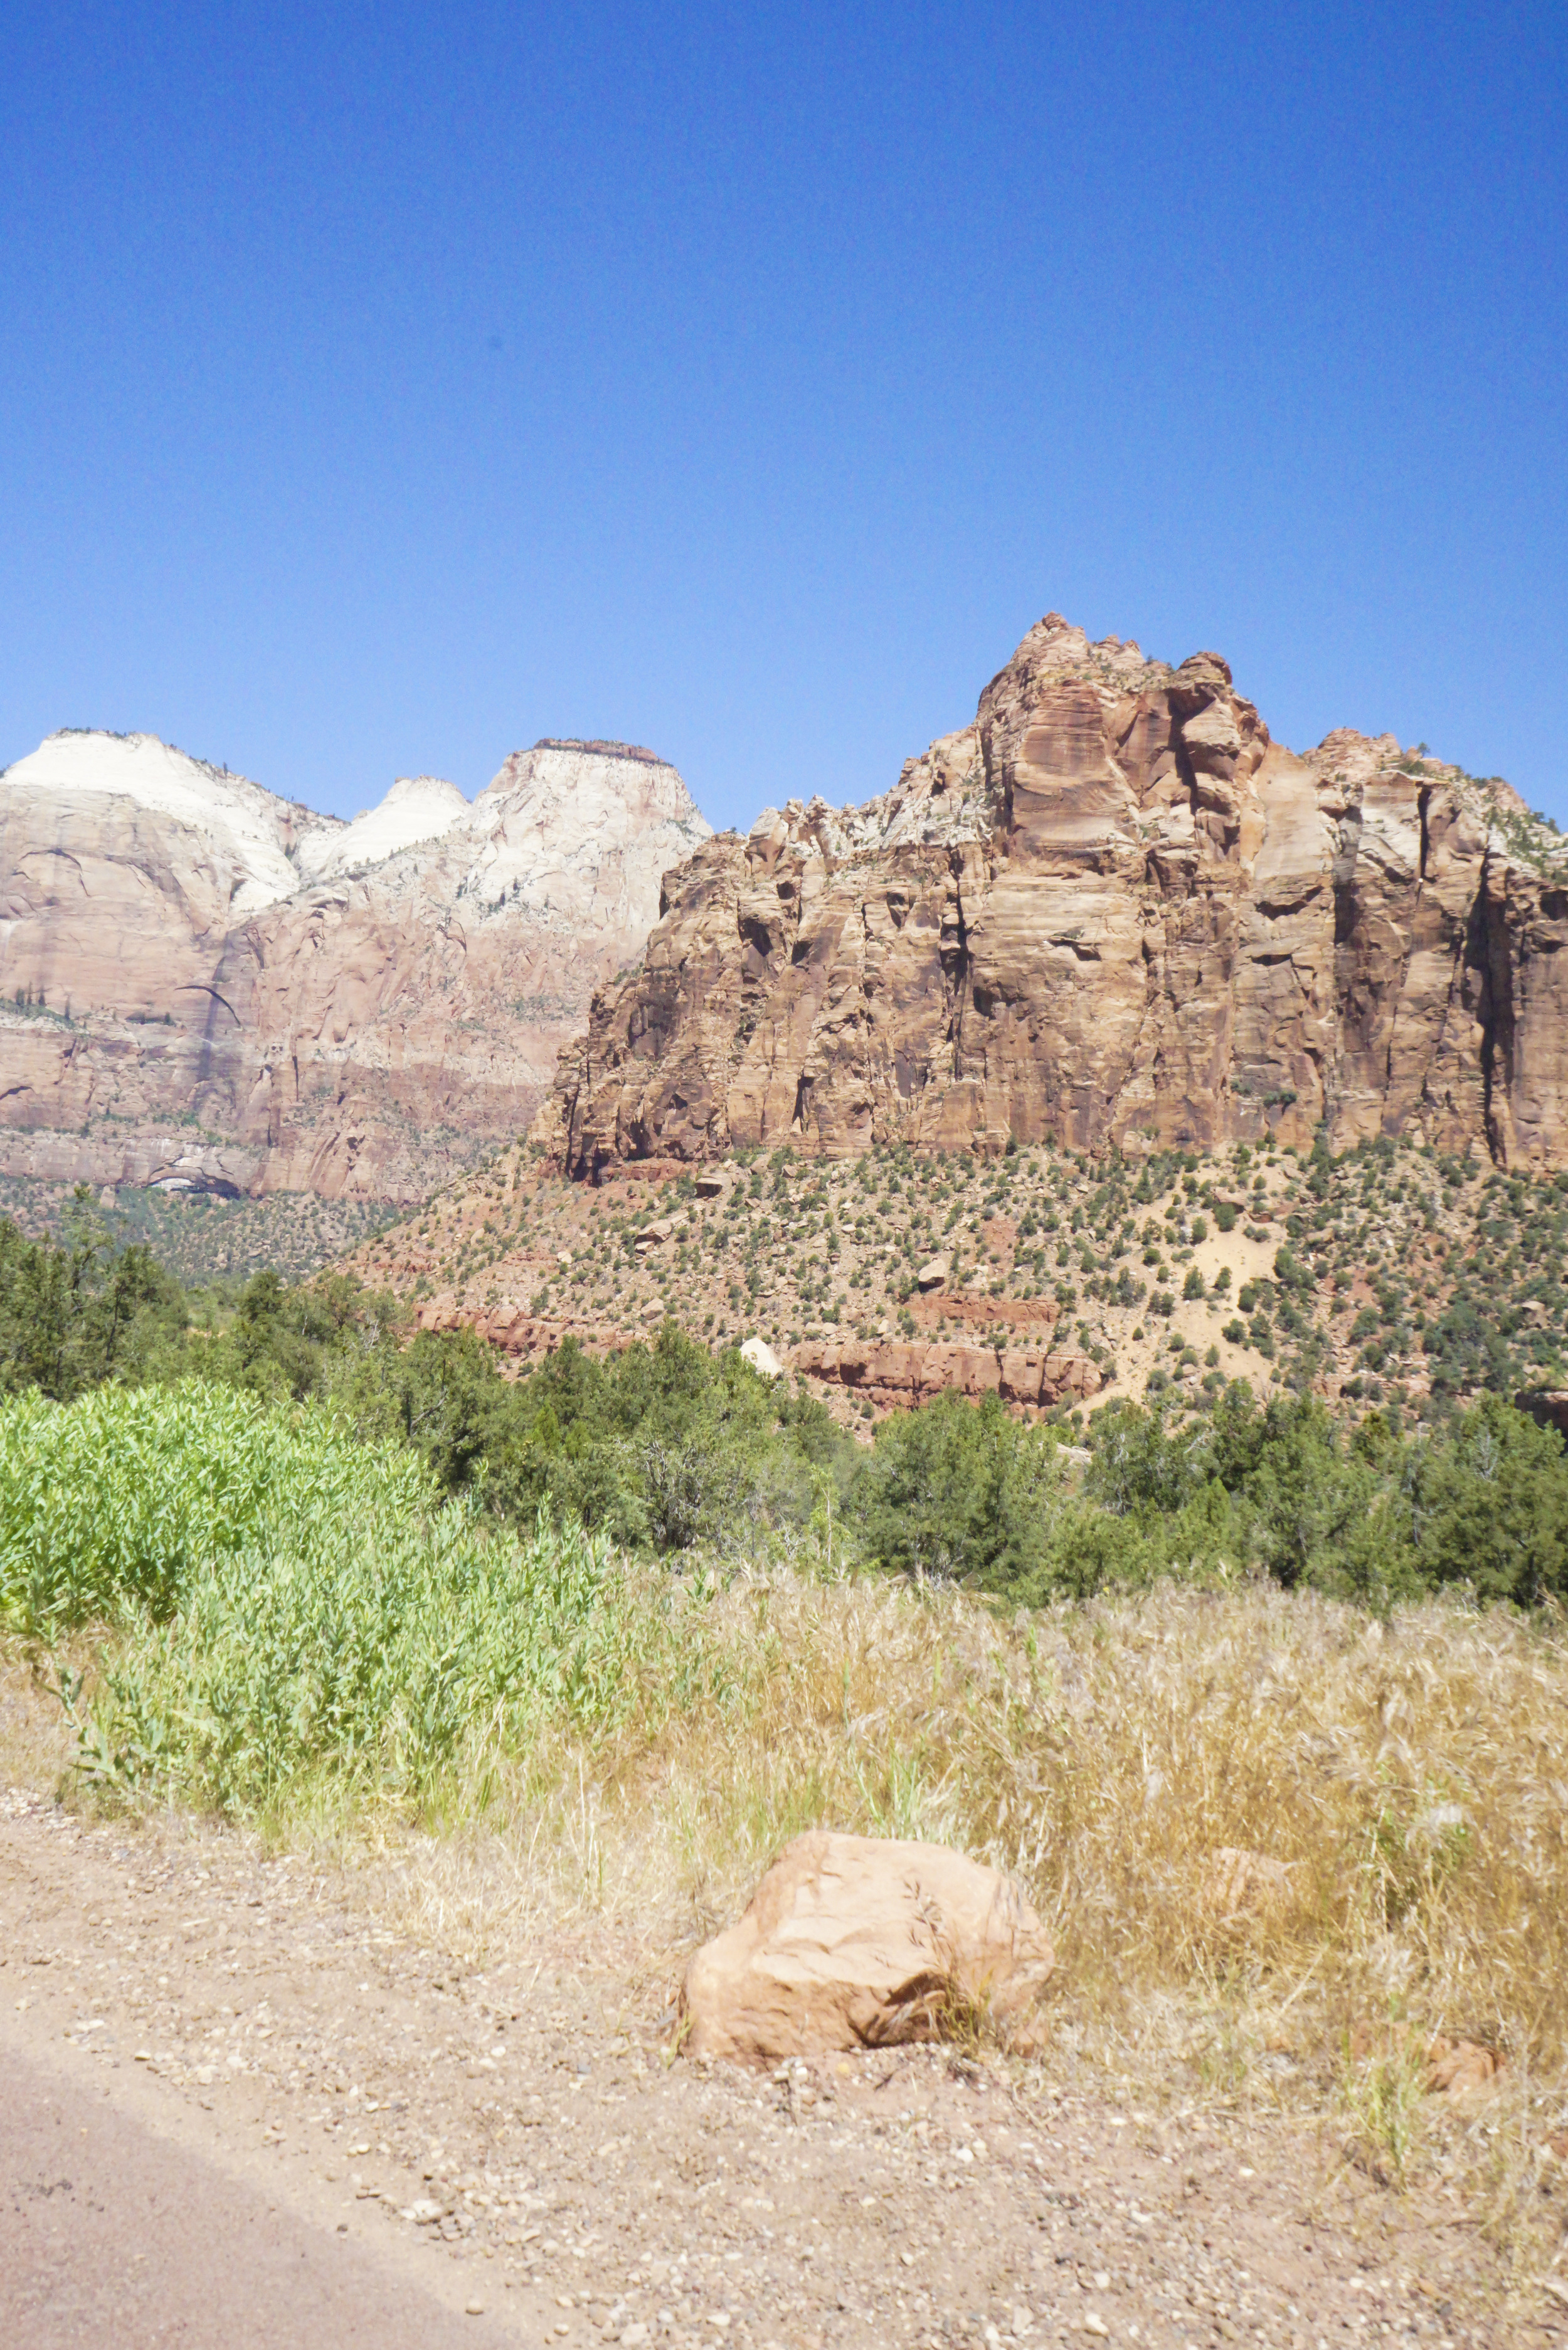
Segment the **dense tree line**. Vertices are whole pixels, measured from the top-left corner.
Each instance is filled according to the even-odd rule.
[[[1061,1428],[1022,1426],[993,1398],[977,1406],[953,1395],[881,1421],[869,1446],[856,1444],[816,1401],[784,1380],[762,1380],[733,1349],[710,1350],[667,1324],[656,1340],[597,1362],[569,1342],[526,1376],[510,1380],[473,1334],[414,1332],[400,1303],[337,1274],[295,1288],[265,1273],[240,1285],[188,1293],[143,1247],[116,1248],[85,1201],[63,1242],[31,1241],[0,1222],[0,1388],[67,1400],[104,1381],[165,1384],[193,1377],[275,1400],[324,1403],[366,1438],[393,1436],[421,1453],[445,1492],[472,1492],[500,1519],[529,1521],[543,1503],[634,1548],[665,1555],[814,1544],[891,1571],[965,1581],[996,1597],[1031,1604],[1173,1574],[1202,1578],[1256,1572],[1383,1606],[1428,1587],[1455,1584],[1526,1607],[1568,1596],[1568,1468],[1561,1438],[1490,1391],[1437,1428],[1402,1426],[1396,1412],[1337,1421],[1311,1393],[1282,1392],[1262,1404],[1243,1380],[1213,1394],[1201,1412],[1120,1402],[1092,1416],[1083,1449]]]

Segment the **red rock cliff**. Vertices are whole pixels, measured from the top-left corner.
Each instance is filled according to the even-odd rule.
[[[1264,1134],[1303,1142],[1325,1120],[1335,1148],[1413,1128],[1447,1148],[1476,1147],[1508,1163],[1568,1165],[1568,863],[1512,792],[1347,732],[1300,757],[1276,743],[1218,655],[1199,653],[1173,671],[1113,638],[1096,644],[1051,614],[983,692],[974,724],[931,745],[884,798],[838,812],[817,800],[763,814],[748,837],[713,837],[670,875],[641,970],[599,994],[535,1128],[575,1174],[650,1155],[691,1159],[792,1137],[806,1151],[851,1155],[876,1140],[1001,1149],[1009,1137],[1095,1148],[1147,1138],[1198,1146]]]

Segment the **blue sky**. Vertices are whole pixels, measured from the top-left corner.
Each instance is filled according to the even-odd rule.
[[[60,723],[149,729],[320,806],[350,814],[402,773],[436,771],[475,791],[510,749],[548,733],[622,735],[670,756],[719,824],[794,794],[866,797],[936,733],[961,723],[1024,629],[1049,607],[1173,660],[1212,645],[1287,743],[1351,723],[1503,775],[1568,825],[1567,12],[1561,6],[849,6],[369,5],[52,5],[14,0],[0,20],[0,763]]]

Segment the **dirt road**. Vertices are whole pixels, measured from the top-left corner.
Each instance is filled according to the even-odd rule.
[[[670,2058],[678,1951],[596,1929],[492,1939],[477,1955],[398,1901],[390,1877],[332,1877],[189,1823],[87,1825],[34,1794],[0,1797],[0,2340],[113,2349],[171,2341],[237,2346],[475,2342],[777,2346],[1120,2342],[1168,2350],[1241,2341],[1305,2350],[1386,2339],[1528,2349],[1568,2342],[1568,2307],[1523,2299],[1450,2198],[1391,2194],[1346,2161],[1332,2132],[1264,2112],[1113,2101],[1061,2061],[1027,2068],[903,2051],[759,2074]]]
[[[143,2350],[147,2345],[223,2343],[226,2350],[273,2350],[277,2344],[333,2343],[372,2350],[438,2350],[475,2340],[472,2320],[455,2314],[384,2258],[384,2249],[349,2241],[270,2200],[265,2187],[157,2129],[119,2102],[88,2064],[42,2064],[0,2046],[4,2201],[0,2203],[0,2338],[36,2350]]]

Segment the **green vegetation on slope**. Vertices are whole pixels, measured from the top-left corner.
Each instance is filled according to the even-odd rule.
[[[220,1191],[121,1184],[106,1191],[94,1214],[119,1248],[142,1244],[186,1285],[244,1280],[256,1272],[274,1269],[291,1281],[306,1280],[383,1229],[400,1211],[387,1201],[322,1198],[303,1191],[228,1197]],[[31,1237],[64,1238],[80,1226],[85,1187],[38,1178],[0,1175],[0,1211]]]
[[[1033,1602],[1172,1574],[1209,1578],[1251,1569],[1378,1604],[1454,1581],[1527,1607],[1568,1590],[1568,1466],[1560,1435],[1490,1393],[1436,1429],[1373,1409],[1359,1422],[1334,1417],[1319,1399],[1282,1391],[1262,1404],[1245,1381],[1231,1382],[1202,1414],[1116,1401],[1089,1417],[1085,1465],[1060,1425],[1023,1426],[993,1396],[975,1405],[953,1394],[878,1421],[868,1447],[853,1442],[809,1395],[759,1378],[732,1349],[713,1355],[666,1325],[657,1341],[597,1363],[568,1342],[524,1378],[505,1380],[488,1348],[470,1333],[421,1334],[403,1347],[389,1337],[325,1371],[322,1387],[367,1434],[401,1434],[426,1457],[443,1492],[474,1492],[501,1517],[524,1523],[545,1503],[639,1551],[760,1555],[781,1544],[836,1542],[839,1555]]]
[[[1234,1378],[1357,1405],[1380,1402],[1435,1422],[1480,1392],[1568,1384],[1568,1175],[1537,1179],[1406,1141],[1376,1140],[1334,1158],[1321,1139],[1310,1152],[1243,1144],[1206,1155],[1167,1149],[1094,1159],[1042,1146],[991,1159],[880,1148],[850,1163],[805,1159],[793,1150],[737,1155],[722,1197],[701,1197],[694,1175],[587,1188],[553,1179],[522,1146],[463,1178],[357,1254],[364,1280],[477,1315],[504,1305],[545,1319],[555,1334],[625,1335],[662,1313],[715,1342],[756,1332],[783,1352],[799,1338],[943,1336],[942,1304],[961,1291],[971,1312],[945,1333],[970,1341],[1005,1336],[1007,1305],[1033,1304],[1027,1329],[1044,1331],[1054,1311],[1053,1348],[1087,1354],[1119,1396],[1161,1395],[1198,1410]],[[919,1299],[917,1270],[939,1252],[950,1261],[945,1293]]]
[[[261,1274],[230,1301],[190,1301],[143,1251],[106,1252],[88,1234],[57,1250],[0,1227],[0,1389],[24,1390],[6,1425],[12,1491],[23,1492],[30,1463],[56,1513],[27,1536],[33,1621],[62,1614],[49,1593],[77,1571],[87,1614],[101,1608],[96,1488],[122,1501],[140,1473],[132,1457],[98,1481],[92,1469],[104,1388],[156,1391],[199,1379],[210,1399],[232,1390],[222,1466],[204,1435],[200,1490],[210,1496],[212,1544],[239,1540],[256,1506],[284,1523],[283,1487],[263,1436],[245,1437],[246,1411],[311,1406],[304,1427],[336,1430],[298,1469],[302,1508],[355,1458],[411,1463],[439,1500],[463,1498],[493,1524],[531,1528],[541,1509],[639,1555],[725,1560],[812,1557],[964,1583],[999,1598],[1034,1604],[1172,1575],[1213,1582],[1251,1571],[1378,1606],[1451,1583],[1527,1607],[1568,1592],[1568,1468],[1560,1437],[1490,1391],[1435,1424],[1383,1409],[1337,1418],[1313,1394],[1282,1388],[1261,1401],[1245,1381],[1231,1381],[1190,1410],[1170,1395],[1101,1406],[1072,1448],[1062,1424],[1024,1426],[992,1397],[976,1406],[953,1394],[878,1422],[869,1445],[856,1442],[799,1385],[760,1378],[732,1347],[715,1353],[665,1323],[658,1338],[597,1361],[569,1341],[525,1376],[510,1379],[472,1331],[411,1332],[404,1308],[338,1274],[296,1291]],[[116,1424],[155,1470],[170,1428],[148,1399]],[[79,1459],[37,1398],[78,1405]],[[148,1555],[144,1596],[172,1571]]]

